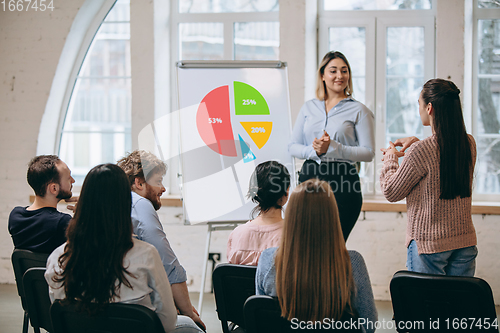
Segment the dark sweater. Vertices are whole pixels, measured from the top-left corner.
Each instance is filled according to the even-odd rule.
[[[68,214],[62,213],[51,207],[46,207],[36,210],[31,211],[26,209],[26,207],[15,207],[10,214],[8,225],[9,233],[11,234],[15,248],[28,250],[41,253],[50,253],[56,248],[66,241],[65,231],[72,217]]]

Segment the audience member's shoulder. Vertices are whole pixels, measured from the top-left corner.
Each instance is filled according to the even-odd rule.
[[[71,215],[59,211],[53,207],[45,207],[35,210],[29,210],[25,207],[17,206],[11,211],[10,216],[11,219],[36,218],[45,218],[55,220],[63,220],[68,222],[72,217]]]
[[[277,248],[278,247],[273,247],[271,248],[265,249],[261,254],[260,259],[259,257],[259,262],[265,262],[272,261],[274,258]]]
[[[250,221],[247,222],[239,225],[230,233],[234,236],[238,235],[242,233],[246,233],[249,226]]]
[[[58,263],[59,257],[64,253],[65,245],[66,247],[66,242],[61,245],[53,250],[51,254],[49,256],[47,260],[47,267],[49,267],[49,265],[54,265]]]
[[[45,216],[50,216],[54,219],[59,220],[59,224],[62,224],[67,225],[72,218],[73,217],[69,214],[62,212],[61,212],[54,208],[50,207],[46,207],[41,209],[46,211],[45,212],[41,214],[48,214]]]
[[[17,206],[13,208],[10,214],[12,215],[15,214],[19,214],[23,213],[26,209],[26,207]]]
[[[158,265],[162,266],[160,256],[156,248],[151,244],[135,238],[132,238],[133,242],[133,248],[127,252],[126,256],[130,261],[130,259],[135,262],[141,262],[148,265],[154,265],[158,264]]]
[[[133,242],[133,252],[136,254],[141,255],[146,254],[150,254],[155,252],[158,253],[158,252],[154,245],[151,244],[141,240],[134,238],[132,238]]]
[[[359,265],[365,265],[365,262],[363,256],[358,252],[354,250],[348,250],[349,255],[351,260],[351,264],[354,265],[354,264]]]
[[[145,198],[134,192],[132,192],[132,206],[137,209],[153,209],[154,211],[154,207],[153,205],[149,199]]]

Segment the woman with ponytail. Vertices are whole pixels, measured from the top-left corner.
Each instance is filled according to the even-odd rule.
[[[229,263],[247,265],[257,265],[261,252],[270,247],[278,246],[281,237],[283,226],[282,210],[287,201],[290,182],[290,176],[286,167],[275,161],[268,161],[262,163],[257,166],[250,180],[248,197],[257,205],[252,212],[252,220],[244,224],[237,227],[229,236],[227,247],[227,256]],[[257,217],[253,218],[257,212]]]
[[[459,95],[460,91],[453,82],[441,79],[432,79],[425,83],[419,98],[419,111],[423,126],[431,126],[433,135],[421,141],[414,137],[398,139],[386,149],[381,149],[384,153],[384,164],[380,178],[382,191],[389,201],[394,202],[406,198],[408,222],[406,235],[407,261],[407,270],[425,273],[461,276],[473,276],[475,272],[475,261],[477,254],[477,239],[471,216],[471,200],[473,176],[476,157],[476,145],[473,137],[466,132]],[[405,156],[400,167],[397,159],[401,156]],[[401,151],[396,150],[397,145],[402,147]]]

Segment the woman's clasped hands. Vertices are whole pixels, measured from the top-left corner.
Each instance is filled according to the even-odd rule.
[[[317,156],[320,156],[326,153],[330,144],[330,137],[329,135],[325,130],[321,138],[315,138],[312,144],[313,148],[316,152]]]
[[[404,156],[405,154],[405,150],[411,146],[411,145],[419,140],[417,137],[414,136],[398,139],[393,143],[391,140],[389,143],[389,147],[387,148],[383,148],[379,149],[383,152],[384,157],[387,155],[391,154],[395,154],[398,158]],[[399,146],[403,148],[399,151],[395,148]],[[383,157],[382,162],[384,159]]]

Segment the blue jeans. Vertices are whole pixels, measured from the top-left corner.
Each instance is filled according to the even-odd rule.
[[[474,246],[431,254],[418,254],[417,244],[413,239],[407,248],[407,261],[406,265],[409,271],[431,274],[458,276],[474,276],[475,270],[475,261],[478,252],[476,246]]]

